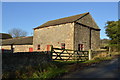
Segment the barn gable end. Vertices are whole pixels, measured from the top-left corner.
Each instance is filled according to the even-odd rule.
[[[98,25],[96,23],[90,14],[91,13],[88,14],[82,18],[77,20],[76,22],[77,22],[86,26],[91,27],[89,28],[99,29]]]
[[[94,20],[90,14],[91,13],[88,14],[82,18],[77,20],[75,23],[75,35],[74,46],[76,50],[78,48],[78,44],[83,44],[84,45],[84,49],[86,50],[90,49],[95,50],[99,48],[100,44],[99,45],[100,39],[100,28],[99,28]]]

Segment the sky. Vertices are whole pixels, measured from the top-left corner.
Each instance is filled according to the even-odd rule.
[[[3,33],[7,33],[10,29],[14,28],[18,28],[23,29],[23,30],[28,32],[28,36],[31,36],[33,33],[33,28],[37,27],[48,21],[65,17],[71,16],[88,12],[90,12],[90,13],[96,22],[98,26],[99,26],[101,30],[100,33],[100,37],[101,39],[108,38],[105,33],[105,23],[108,21],[117,21],[118,19],[118,2],[2,2],[2,31]]]

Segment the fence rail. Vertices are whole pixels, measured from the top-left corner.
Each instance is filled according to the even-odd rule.
[[[51,51],[52,55],[51,53],[52,59],[53,60],[62,60],[66,61],[71,60],[84,61],[94,59],[94,57],[105,57],[109,55],[110,54],[106,51],[99,51],[101,50],[97,51],[91,51],[93,50],[85,51],[81,51],[68,49],[54,48],[52,45],[51,47]]]
[[[84,61],[88,60],[88,55],[89,51],[80,51],[67,49],[55,48],[54,49],[52,45],[51,51],[52,55],[52,59],[55,60],[62,60],[66,61],[71,60]]]

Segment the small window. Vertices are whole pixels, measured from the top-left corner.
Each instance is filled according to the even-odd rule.
[[[2,47],[2,52],[3,54],[4,50]]]
[[[80,44],[78,44],[78,51],[80,51]]]
[[[83,49],[83,44],[78,44],[78,51],[82,51]]]
[[[29,48],[29,52],[33,52],[33,48]]]
[[[40,46],[39,44],[37,50],[40,50]]]
[[[65,49],[65,43],[61,43],[61,48],[64,49]]]
[[[47,51],[50,51],[51,45],[47,45]]]

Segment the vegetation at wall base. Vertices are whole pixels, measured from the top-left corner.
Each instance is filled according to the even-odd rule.
[[[45,80],[55,78],[61,78],[61,76],[64,76],[62,75],[67,74],[71,72],[75,71],[79,69],[84,69],[82,68],[87,67],[93,64],[99,64],[99,63],[104,61],[108,61],[114,58],[114,57],[113,56],[117,55],[120,55],[120,53],[110,53],[113,55],[112,58],[111,56],[101,58],[99,57],[94,58],[94,60],[89,60],[84,62],[70,61],[55,61],[51,62],[48,64],[42,65],[42,66],[40,65],[32,67],[34,66],[27,66],[21,69],[22,70],[17,70],[13,72],[12,71],[4,73],[3,75],[3,79],[8,78],[13,78],[13,80],[19,80],[17,79],[25,80],[23,79],[27,80],[25,79],[32,80],[36,79]]]
[[[32,67],[33,66],[28,66],[23,68],[19,70],[13,71],[14,72],[10,71],[12,72],[7,72],[3,74],[3,79],[7,78],[20,79],[33,79],[31,80],[38,78],[42,80],[50,79],[51,78],[56,78],[54,77],[59,76],[64,73],[68,71],[64,68],[62,67],[64,67],[62,63],[60,65],[55,62],[52,62],[46,65],[38,66],[40,65],[36,66]]]

